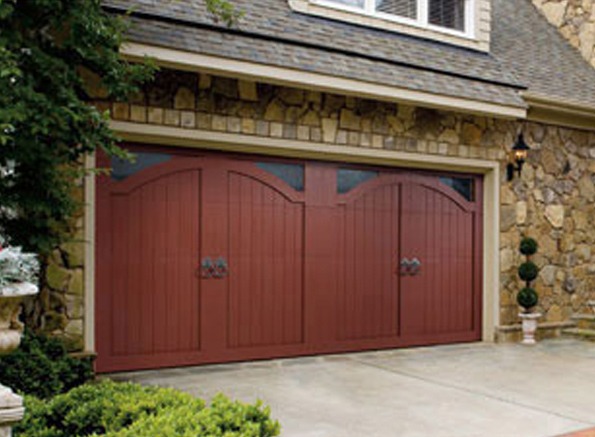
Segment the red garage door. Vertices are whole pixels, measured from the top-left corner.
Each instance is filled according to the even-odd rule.
[[[102,161],[113,169],[111,176],[99,177],[97,191],[96,331],[99,372],[184,365],[473,340],[480,339],[481,255],[481,180],[475,176],[426,174],[308,162],[282,161],[181,152],[135,147],[136,162]]]

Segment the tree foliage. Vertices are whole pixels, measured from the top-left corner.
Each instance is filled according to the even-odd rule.
[[[0,0],[0,231],[13,242],[26,250],[46,254],[62,241],[69,230],[70,219],[81,204],[73,194],[82,173],[80,164],[84,155],[99,148],[108,153],[122,156],[123,152],[116,146],[116,138],[109,127],[109,115],[88,104],[90,97],[88,87],[89,80],[94,81],[111,99],[122,100],[136,92],[141,84],[150,78],[154,70],[152,63],[132,64],[120,58],[119,51],[125,30],[125,20],[103,12],[99,0]]]
[[[125,17],[111,15],[101,9],[101,0],[0,0],[0,232],[14,245],[22,246],[24,250],[47,254],[67,238],[71,232],[71,219],[82,204],[80,196],[76,196],[77,184],[84,172],[81,165],[84,155],[99,148],[109,155],[126,157],[126,153],[117,147],[117,139],[109,127],[109,115],[90,105],[90,84],[102,91],[107,99],[124,100],[138,91],[141,85],[151,78],[156,68],[149,60],[134,64],[122,59],[118,54],[126,31]],[[207,10],[214,17],[230,27],[243,15],[226,0],[206,0]]]

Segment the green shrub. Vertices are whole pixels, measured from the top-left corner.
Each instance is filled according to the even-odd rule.
[[[538,248],[538,244],[536,240],[530,237],[526,237],[521,240],[519,249],[522,254],[528,256],[534,255],[537,252]]]
[[[41,401],[33,397],[26,397],[26,414],[24,420],[15,427],[15,436],[40,437],[75,437],[94,436],[127,437],[180,436],[271,437],[279,434],[279,424],[269,418],[269,410],[258,403],[251,405],[233,402],[221,395],[215,397],[211,405],[206,408],[203,401],[176,390],[152,387],[143,387],[136,384],[105,381],[98,383],[88,383],[47,401]]]
[[[527,311],[538,303],[538,294],[534,289],[529,287],[525,287],[518,292],[517,297],[517,303]]]
[[[523,280],[527,282],[533,281],[537,277],[539,269],[536,264],[530,261],[527,261],[520,265],[518,271],[519,277]]]
[[[37,335],[28,330],[23,337],[20,347],[11,354],[0,357],[0,383],[10,387],[21,393],[33,395],[40,398],[48,398],[59,393],[65,392],[93,378],[93,367],[91,359],[76,359],[69,356],[63,344],[60,340]]]

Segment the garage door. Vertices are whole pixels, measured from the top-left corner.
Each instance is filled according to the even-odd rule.
[[[469,175],[436,174],[313,162],[281,161],[254,157],[201,154],[130,146],[137,159],[133,163],[102,158],[101,164],[112,167],[112,175],[99,177],[97,188],[96,334],[99,372],[163,367],[478,340],[481,326],[481,178]]]

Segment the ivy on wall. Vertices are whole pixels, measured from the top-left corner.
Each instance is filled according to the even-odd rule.
[[[136,92],[140,84],[149,79],[155,69],[150,63],[131,64],[121,59],[118,53],[125,30],[124,19],[106,14],[101,8],[99,0],[0,0],[0,170],[0,228],[13,244],[21,246],[27,251],[47,254],[65,239],[69,229],[69,220],[80,206],[81,200],[72,195],[83,172],[79,164],[85,154],[100,148],[110,154],[123,155],[116,145],[116,138],[109,128],[108,115],[87,104],[90,82],[109,98],[121,101]]]

